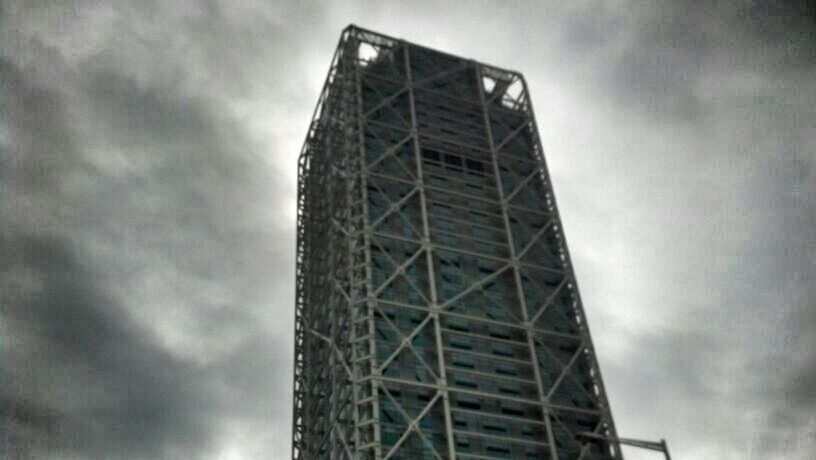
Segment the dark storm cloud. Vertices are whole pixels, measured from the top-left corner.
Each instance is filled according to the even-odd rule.
[[[82,262],[70,244],[56,237],[11,237],[5,256],[4,279],[10,279],[11,297],[4,300],[16,304],[4,314],[5,327],[11,332],[11,346],[3,362],[15,373],[4,373],[3,419],[6,436],[5,454],[10,458],[78,456],[85,458],[200,458],[213,450],[219,418],[236,414],[261,425],[269,414],[258,403],[268,408],[275,406],[264,395],[276,379],[271,370],[257,369],[256,364],[269,360],[269,348],[276,345],[257,331],[249,317],[233,311],[223,322],[237,323],[252,338],[234,352],[243,359],[224,358],[205,366],[197,366],[173,356],[147,338],[143,329],[126,316],[112,295],[100,291],[101,282]],[[43,286],[34,292],[25,292],[26,281]]]
[[[568,14],[558,15],[559,45],[576,56],[593,56],[589,70],[602,94],[615,99],[620,106],[635,104],[650,114],[698,120],[706,115],[706,96],[700,93],[700,78],[712,74],[718,77],[727,77],[733,74],[754,73],[770,76],[783,76],[798,71],[811,71],[816,60],[816,12],[805,2],[784,4],[775,2],[713,2],[703,6],[693,2],[671,2],[659,6],[637,7],[631,5],[575,7]],[[587,58],[575,57],[578,62]]]
[[[32,4],[3,6],[13,21],[4,18],[3,93],[3,379],[4,455],[12,458],[212,458],[226,455],[261,456],[286,450],[288,419],[273,416],[288,411],[288,400],[272,389],[290,387],[291,343],[280,335],[290,327],[294,229],[284,224],[278,200],[291,196],[259,142],[231,114],[230,98],[252,98],[246,79],[257,57],[246,44],[279,52],[282,42],[273,40],[280,29],[262,19],[249,19],[250,29],[231,23],[217,4],[160,9],[144,5],[88,3],[74,5]]]
[[[8,458],[40,457],[48,452],[99,458],[148,458],[167,457],[180,447],[195,455],[209,448],[211,428],[202,415],[212,409],[204,389],[193,384],[199,372],[144,339],[142,332],[125,316],[114,298],[100,290],[100,283],[81,263],[68,242],[56,238],[11,235],[4,256],[4,279],[13,279],[4,303],[15,303],[4,315],[5,327],[12,345],[6,353],[3,414],[10,443],[5,446]],[[42,285],[36,292],[23,293],[13,282],[19,275]]]
[[[776,5],[725,3],[704,7],[677,4],[653,9],[623,9],[599,18],[581,9],[568,19],[562,38],[573,53],[608,47],[572,77],[588,79],[584,86],[608,110],[621,135],[634,144],[614,143],[613,154],[621,166],[607,168],[605,173],[619,178],[605,183],[623,202],[619,217],[601,220],[626,227],[626,232],[611,232],[607,246],[619,244],[614,238],[632,239],[622,256],[644,265],[643,277],[624,290],[621,307],[631,310],[623,315],[603,296],[594,300],[605,319],[620,316],[614,336],[619,353],[601,352],[601,364],[611,377],[612,404],[621,426],[656,436],[669,436],[676,450],[696,458],[808,458],[816,443],[816,405],[811,380],[816,363],[813,315],[816,301],[816,165],[815,82],[816,76],[816,12],[810,7],[780,7]],[[644,410],[664,420],[662,430],[632,421]],[[604,267],[608,277],[621,269],[617,264]],[[604,344],[613,338],[605,331]]]

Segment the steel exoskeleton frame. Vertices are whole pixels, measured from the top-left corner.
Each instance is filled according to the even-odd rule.
[[[621,459],[612,418],[578,292],[523,76],[351,26],[342,33],[299,160],[293,459],[489,458]]]

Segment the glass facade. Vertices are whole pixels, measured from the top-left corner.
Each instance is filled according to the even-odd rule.
[[[614,427],[570,263],[524,80],[519,74],[456,57],[351,26],[344,30],[300,160],[294,433],[293,458],[428,459],[620,459],[619,447],[581,434],[614,436]]]

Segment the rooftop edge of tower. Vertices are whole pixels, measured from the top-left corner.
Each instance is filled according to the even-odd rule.
[[[520,71],[498,67],[491,65],[469,58],[442,51],[410,41],[367,29],[352,23],[343,29],[341,36],[341,44],[353,36],[359,40],[368,43],[379,46],[393,46],[400,43],[407,44],[411,46],[459,60],[470,62],[480,67],[483,74],[499,79],[508,80],[520,80],[526,88],[527,85],[523,75]]]

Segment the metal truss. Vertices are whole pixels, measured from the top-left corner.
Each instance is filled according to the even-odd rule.
[[[341,35],[299,162],[293,447],[293,459],[618,459],[622,456],[560,222],[525,81],[521,75],[350,26]]]

